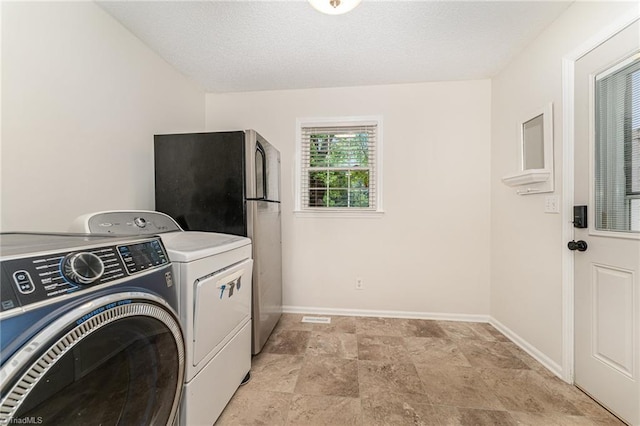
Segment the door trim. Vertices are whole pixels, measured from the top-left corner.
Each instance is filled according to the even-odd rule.
[[[562,241],[571,241],[574,235],[573,220],[574,186],[574,151],[575,147],[574,122],[574,115],[575,109],[574,100],[575,80],[574,82],[575,62],[633,23],[640,19],[640,5],[632,9],[630,14],[625,14],[599,32],[572,51],[562,57],[562,102],[563,138],[562,217]],[[568,383],[573,384],[574,378],[574,252],[564,249],[562,257],[562,379]]]

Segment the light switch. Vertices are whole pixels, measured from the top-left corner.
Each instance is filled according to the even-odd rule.
[[[544,212],[547,213],[558,213],[560,212],[559,207],[559,197],[554,195],[550,196],[546,196],[545,199],[545,203]]]

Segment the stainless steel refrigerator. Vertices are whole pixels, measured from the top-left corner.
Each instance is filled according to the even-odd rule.
[[[161,135],[155,135],[155,209],[173,217],[185,230],[217,232],[246,236],[252,239],[254,264],[253,277],[253,331],[252,350],[255,355],[260,352],[282,314],[281,221],[280,198],[280,153],[254,130],[239,131]]]

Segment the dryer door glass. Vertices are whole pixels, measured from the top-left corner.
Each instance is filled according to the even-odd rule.
[[[92,330],[56,358],[27,393],[10,420],[30,419],[43,424],[70,425],[85,425],[92,424],[109,425],[126,424],[133,425],[170,424],[175,414],[182,387],[183,351],[181,336],[176,340],[176,330],[166,324],[162,319],[139,315],[115,320]],[[26,375],[37,375],[42,369],[42,362],[50,362],[51,355],[46,353],[30,361]],[[3,411],[11,398],[11,393],[20,392],[25,385],[25,375],[21,376],[7,395],[3,395]],[[49,351],[73,338],[73,330],[57,335],[58,344],[52,344]],[[95,321],[95,316],[86,322]],[[82,330],[75,330],[77,336]]]

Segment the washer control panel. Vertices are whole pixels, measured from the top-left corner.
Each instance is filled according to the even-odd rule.
[[[68,251],[22,258],[5,260],[0,263],[2,271],[2,300],[0,311],[4,311],[68,294],[91,287],[103,285],[123,278],[167,265],[171,263],[159,238],[155,238],[140,242],[83,249],[76,251]],[[13,293],[16,297],[8,298]],[[8,287],[13,287],[10,292]]]
[[[130,275],[144,271],[159,265],[163,265],[168,263],[168,258],[160,241],[156,239],[151,241],[137,244],[117,246],[118,252],[125,265],[126,270]]]

